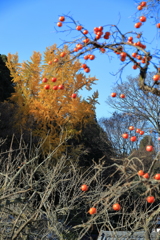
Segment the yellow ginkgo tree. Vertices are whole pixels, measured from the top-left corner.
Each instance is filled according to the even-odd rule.
[[[21,63],[18,62],[18,55],[8,54],[8,59],[7,66],[10,70],[15,88],[15,92],[10,99],[18,107],[14,119],[16,127],[20,130],[26,128],[28,130],[34,125],[33,133],[42,140],[43,140],[47,137],[45,148],[48,152],[48,148],[52,149],[60,142],[75,134],[79,134],[86,123],[93,120],[95,115],[95,103],[97,102],[98,92],[95,92],[88,100],[84,100],[79,94],[79,91],[84,87],[89,90],[91,89],[91,85],[97,80],[95,77],[86,77],[81,71],[81,63],[73,58],[66,45],[61,50],[54,45],[46,49],[43,56],[38,52],[33,52],[31,59],[32,60]],[[27,124],[32,121],[32,124]]]

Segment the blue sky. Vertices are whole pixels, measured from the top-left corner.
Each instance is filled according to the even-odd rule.
[[[134,0],[125,1],[127,0],[101,0],[97,1],[89,0],[85,1],[65,0],[58,1],[52,0],[9,0],[1,2],[0,11],[0,30],[1,34],[0,43],[0,54],[8,54],[9,52],[13,54],[18,52],[20,62],[28,60],[34,51],[44,52],[47,47],[56,43],[59,47],[63,41],[67,41],[71,40],[73,36],[77,34],[75,30],[69,35],[65,32],[56,34],[55,29],[58,19],[58,17],[64,14],[72,16],[75,20],[80,22],[85,28],[91,31],[96,27],[111,24],[118,24],[119,29],[124,33],[131,31],[135,31],[134,24],[140,13],[134,14],[137,12],[136,7],[137,6]],[[99,105],[97,105],[96,112],[97,118],[111,116],[112,109],[111,109],[106,105],[105,101],[112,91],[111,88],[116,84],[118,79],[109,73],[116,73],[120,67],[121,62],[117,58],[116,56],[110,61],[105,54],[98,54],[94,61],[90,61],[89,65],[91,69],[90,76],[94,76],[99,79],[96,85],[93,86],[93,90],[89,92],[85,90],[81,91],[82,96],[85,97],[90,96],[94,91],[98,90],[99,94]],[[156,41],[157,29],[153,30],[153,34],[151,34],[149,22],[150,20],[147,21],[138,32],[146,32],[146,37],[149,37],[149,43],[153,40]],[[131,75],[135,76],[138,74],[138,70],[132,70],[132,63],[124,71],[122,77],[125,81],[127,75]],[[65,27],[56,29],[60,30],[66,29]]]

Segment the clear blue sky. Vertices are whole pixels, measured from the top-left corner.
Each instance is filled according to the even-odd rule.
[[[81,23],[88,30],[92,31],[94,27],[102,26],[108,24],[117,24],[123,33],[131,31],[135,31],[134,24],[135,20],[134,15],[136,12],[136,5],[134,0],[101,0],[97,1],[89,0],[84,1],[66,0],[57,1],[53,0],[6,0],[0,2],[0,31],[1,35],[0,42],[0,54],[8,54],[9,52],[13,54],[18,52],[20,62],[28,60],[34,51],[44,52],[47,47],[56,43],[59,46],[63,41],[72,39],[73,34],[67,36],[66,32],[57,34],[54,29],[59,16],[68,14]],[[84,90],[80,93],[85,97],[92,94],[94,90],[99,90],[99,101],[100,105],[97,105],[96,114],[98,119],[101,117],[107,117],[111,115],[112,110],[106,105],[105,101],[111,92],[111,88],[115,85],[117,81],[116,77],[111,75],[110,73],[116,73],[120,66],[120,62],[116,56],[110,62],[107,56],[102,54],[97,56],[94,61],[90,61],[89,65],[91,69],[90,76],[96,76],[99,80],[96,85],[93,86],[93,91],[86,91]],[[132,64],[130,64],[123,73],[122,77],[125,81],[126,76],[131,74],[135,77],[138,73],[138,70],[132,70]],[[148,32],[148,37],[152,34],[148,31],[149,23],[149,19],[140,30],[137,31]],[[157,31],[156,29],[152,36],[155,36]],[[148,40],[152,42],[152,37]]]

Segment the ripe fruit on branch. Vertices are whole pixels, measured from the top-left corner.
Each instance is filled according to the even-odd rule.
[[[138,173],[139,176],[143,176],[145,174],[143,170],[139,170]]]
[[[83,41],[84,43],[88,43],[90,41],[89,38],[85,38]]]
[[[74,93],[70,96],[73,98],[76,98],[77,96],[78,95]]]
[[[126,60],[126,57],[121,57],[120,59],[122,62]]]
[[[66,54],[67,53],[63,52],[60,54],[60,57],[64,57]]]
[[[101,31],[99,31],[97,32],[96,33],[97,36],[102,36],[103,34],[103,32]]]
[[[121,54],[120,52],[120,56],[123,58],[124,56],[124,59],[127,55],[126,52],[122,52]]]
[[[116,97],[117,94],[114,92],[115,93],[111,93],[111,97]]]
[[[100,51],[103,53],[105,53],[105,49],[104,48],[100,48]]]
[[[153,146],[149,145],[147,146],[146,147],[146,151],[150,152],[154,150]]]
[[[147,62],[147,58],[145,57],[144,57],[141,62],[144,61],[145,64]]]
[[[158,81],[160,79],[160,75],[157,74],[153,76],[153,80],[156,81]]]
[[[136,131],[136,133],[140,133],[141,130],[137,128]]]
[[[94,60],[95,59],[95,55],[92,55],[92,53],[89,57],[90,60]]]
[[[153,196],[148,196],[146,199],[148,203],[153,203],[155,201],[155,197]]]
[[[50,80],[53,82],[56,82],[57,80],[58,79],[54,77]]]
[[[59,19],[59,21],[63,22],[65,19],[65,17],[64,16],[60,16]]]
[[[48,65],[52,65],[52,61],[50,61],[49,60]]]
[[[97,209],[93,207],[89,209],[88,213],[92,215],[92,214],[96,214],[97,213]]]
[[[143,0],[140,4],[140,6],[145,7],[146,6],[146,2],[144,1]]]
[[[80,31],[80,29],[81,31],[83,27],[80,25],[79,24],[76,28],[76,30]]]
[[[64,85],[62,84],[58,86],[58,89],[63,90],[64,89]]]
[[[49,80],[47,78],[43,78],[42,81],[44,83],[45,83]]]
[[[105,39],[109,39],[110,35],[111,35],[110,32],[105,32],[103,39],[104,38]]]
[[[84,34],[88,34],[88,30],[84,30],[83,33]]]
[[[76,44],[76,48],[79,50],[83,48],[83,45],[79,43],[80,44]]]
[[[145,132],[141,130],[139,133],[141,135],[145,134],[143,133]]]
[[[158,28],[160,28],[160,23],[157,23],[156,26]]]
[[[143,62],[143,65],[146,61],[144,57],[141,61],[142,64]]]
[[[56,58],[55,57],[54,62],[58,62],[58,59]]]
[[[137,69],[138,66],[137,65],[133,65],[132,67],[134,70]]]
[[[125,98],[125,94],[120,94],[120,98]]]
[[[123,133],[122,136],[125,140],[126,139],[128,138],[128,133]]]
[[[136,29],[137,28],[140,28],[142,24],[143,23],[139,22],[134,25]]]
[[[74,48],[73,52],[74,50],[74,52],[78,52],[78,50],[80,49]]]
[[[86,60],[90,59],[89,58],[89,55],[85,55],[84,58]]]
[[[103,31],[103,27],[101,26],[99,26],[98,29],[98,31]]]
[[[143,178],[149,179],[149,177],[150,177],[148,173],[145,173],[143,176]]]
[[[59,27],[63,26],[62,25],[62,22],[58,22],[57,25]]]
[[[137,53],[132,53],[132,57],[137,57]]]
[[[139,60],[141,60],[143,58],[139,55],[138,54],[136,58]]]
[[[146,47],[146,45],[142,44],[141,45],[141,46],[144,50]]]
[[[143,57],[141,62],[144,63],[148,62],[147,61],[147,58],[145,57]]]
[[[88,67],[83,70],[87,73],[91,72],[90,71],[90,68]]]
[[[80,189],[83,191],[88,191],[88,186],[85,184],[83,184]],[[73,95],[73,94],[72,93],[72,95]]]
[[[160,173],[157,173],[154,177],[154,179],[159,180],[160,180]]]
[[[84,69],[88,67],[86,64],[83,64],[80,66]]]
[[[96,35],[95,40],[97,40],[101,38],[101,36],[100,35]]]
[[[134,130],[134,126],[129,126],[129,128],[127,128],[131,131]]]
[[[94,27],[94,29],[93,29],[95,34],[99,31],[98,27]]]
[[[137,137],[135,136],[133,136],[129,139],[133,142],[137,140]]]
[[[58,86],[52,86],[54,87],[51,89],[56,90],[58,89]]]
[[[141,34],[137,34],[137,36],[135,37],[139,38],[143,35]]]
[[[119,203],[115,203],[116,204],[113,204],[112,208],[114,209],[112,210],[118,211],[122,208],[121,207]]]
[[[135,45],[141,47],[142,45],[140,41],[139,41],[135,43]]]
[[[140,4],[137,8],[138,10],[142,10],[143,8]]]
[[[97,32],[96,37],[96,39],[100,39],[103,34],[103,32]]]
[[[50,89],[50,85],[46,84],[44,87],[44,89],[49,90]]]
[[[141,16],[140,19],[141,22],[145,22],[146,21],[146,17],[145,16]]]
[[[128,41],[133,41],[133,37],[131,35],[129,38],[128,36]]]

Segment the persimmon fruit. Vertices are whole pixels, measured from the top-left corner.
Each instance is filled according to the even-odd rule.
[[[155,202],[155,197],[153,196],[148,196],[146,199],[148,203],[152,203]]]
[[[93,207],[89,209],[88,213],[91,215],[96,214],[97,213],[97,209],[94,207]]]
[[[138,173],[139,176],[143,176],[145,174],[143,170],[139,170]]]
[[[116,204],[113,204],[112,208],[114,209],[112,210],[118,211],[122,208],[121,207],[119,203],[115,203]]]
[[[88,189],[89,187],[85,184],[83,184],[80,189],[83,191],[86,191],[84,192],[88,191]],[[76,97],[75,95],[77,94],[75,94],[73,98],[77,98]],[[73,94],[72,95],[73,97]]]

